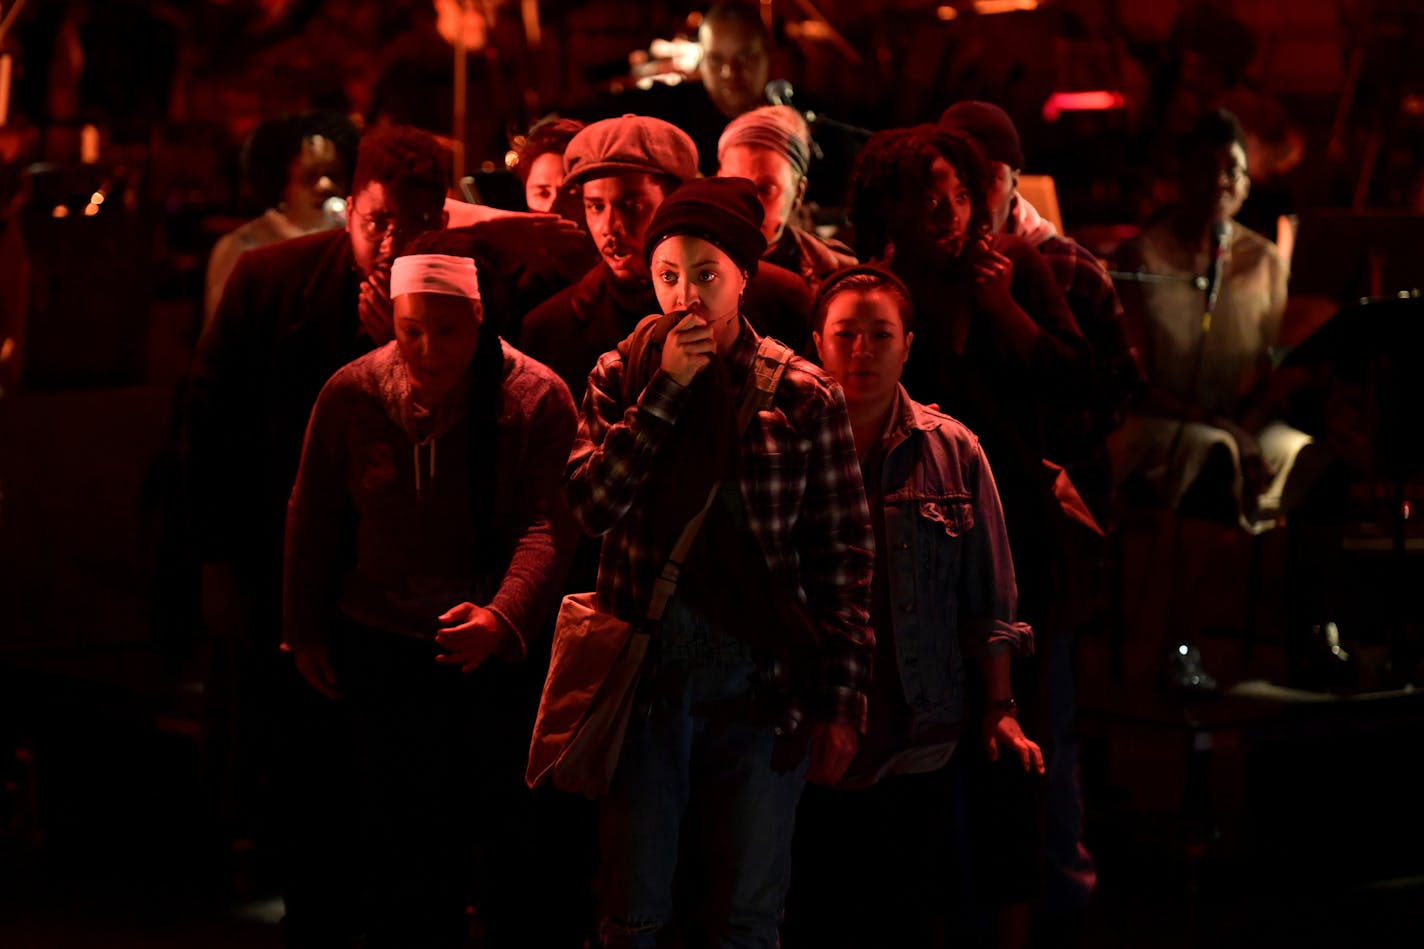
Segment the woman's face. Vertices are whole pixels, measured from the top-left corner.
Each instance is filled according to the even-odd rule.
[[[969,189],[961,180],[954,166],[941,155],[931,165],[931,180],[929,188],[918,202],[907,209],[907,232],[896,240],[896,254],[908,250],[901,244],[909,242],[908,252],[914,256],[932,260],[938,258],[956,259],[963,250],[972,212],[972,201]]]
[[[745,275],[726,253],[706,240],[686,235],[674,235],[662,241],[653,252],[651,266],[654,289],[663,312],[684,311],[699,317],[712,326],[719,353],[724,352],[736,338],[739,328],[740,297],[746,280]]]
[[[393,301],[395,337],[398,348],[407,365],[415,401],[426,408],[434,408],[446,398],[469,366],[478,344],[482,313],[481,303],[459,296],[431,293],[408,293],[397,296]]]
[[[320,135],[303,138],[302,147],[289,166],[287,183],[282,200],[282,209],[287,218],[303,230],[314,230],[328,226],[323,206],[327,199],[344,195],[347,190],[347,176],[344,164],[332,141]]]
[[[551,211],[559,195],[559,190],[563,175],[561,154],[547,152],[537,156],[531,165],[525,184],[526,203],[530,211],[543,213]]]
[[[736,145],[725,149],[718,173],[719,177],[741,177],[750,180],[755,187],[764,211],[762,231],[769,247],[775,245],[782,235],[805,190],[805,179],[798,176],[789,159],[772,149],[748,145]]]
[[[905,333],[899,299],[882,289],[844,291],[833,295],[826,307],[825,319],[820,331],[812,334],[824,368],[842,387],[848,404],[877,402],[891,395],[899,382],[913,339],[913,333]]]

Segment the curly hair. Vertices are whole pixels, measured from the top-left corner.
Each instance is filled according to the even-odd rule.
[[[1244,150],[1248,147],[1244,129],[1236,114],[1226,109],[1218,108],[1207,112],[1200,116],[1179,143],[1179,155],[1188,155],[1201,148],[1219,148],[1236,144]]]
[[[875,133],[856,159],[849,186],[848,215],[854,232],[859,258],[864,261],[882,259],[895,234],[904,229],[910,206],[923,200],[934,184],[931,168],[937,158],[944,157],[970,192],[971,210],[968,232],[971,236],[989,231],[990,223],[987,193],[989,167],[977,145],[968,137],[927,124]]]
[[[548,117],[536,123],[528,132],[524,145],[516,150],[516,158],[512,169],[522,182],[526,182],[536,159],[546,154],[563,154],[574,136],[585,127],[585,123],[575,119]]]
[[[391,125],[378,127],[361,138],[350,191],[354,196],[372,181],[404,192],[425,206],[412,209],[436,214],[440,211],[451,180],[453,159],[450,150],[431,134],[410,126]]]
[[[242,148],[239,161],[243,180],[264,207],[275,207],[280,203],[288,183],[290,165],[300,153],[304,140],[320,136],[332,141],[348,177],[354,169],[360,132],[347,116],[333,112],[309,112],[295,115],[284,115],[265,120],[249,135]]]

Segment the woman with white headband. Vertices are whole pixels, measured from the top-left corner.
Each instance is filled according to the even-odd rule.
[[[300,672],[312,688],[338,703],[351,722],[363,822],[359,830],[366,898],[352,903],[372,946],[461,946],[469,926],[466,917],[481,798],[503,777],[490,763],[492,749],[509,743],[510,709],[497,707],[511,676],[502,663],[521,660],[561,590],[575,529],[562,499],[561,478],[577,423],[568,389],[551,371],[481,330],[483,312],[477,266],[469,257],[413,252],[394,261],[391,277],[395,340],[340,369],[326,384],[313,409],[287,518],[283,635]],[[432,234],[411,248],[440,246],[441,234]]]

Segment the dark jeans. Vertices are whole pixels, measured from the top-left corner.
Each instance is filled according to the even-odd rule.
[[[1035,892],[1042,855],[1042,777],[1026,775],[1018,762],[1002,755],[998,763],[987,762],[974,734],[967,731],[949,764],[935,772],[892,776],[869,788],[851,792],[808,786],[799,811],[793,855],[794,867],[782,943],[789,949],[934,949],[991,945],[996,906],[1029,898]]]
[[[433,661],[439,650],[433,643],[347,626],[333,652],[343,699],[333,702],[311,693],[324,730],[310,736],[329,743],[309,746],[310,766],[290,773],[311,783],[289,789],[296,848],[291,848],[284,937],[294,946],[349,946],[355,933],[365,932],[367,947],[462,947],[468,943],[473,921],[485,946],[580,945],[555,933],[555,924],[569,919],[568,906],[544,907],[548,901],[570,902],[568,889],[560,884],[566,863],[552,835],[535,818],[558,813],[559,805],[531,795],[522,780],[532,709],[515,670],[493,659],[470,676]]]
[[[607,947],[654,947],[674,916],[674,875],[699,881],[679,902],[692,904],[699,918],[685,929],[703,934],[707,944],[722,947],[775,947],[788,875],[792,826],[804,779],[805,761],[792,772],[778,773],[771,768],[774,736],[770,725],[714,710],[700,715],[694,708],[710,702],[729,709],[751,693],[756,666],[745,646],[713,628],[674,598],[665,614],[656,676],[650,683],[651,711],[631,722],[610,792],[600,803],[602,940]],[[679,851],[695,854],[696,867],[678,867]]]

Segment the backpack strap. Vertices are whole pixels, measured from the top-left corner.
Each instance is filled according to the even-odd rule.
[[[790,348],[768,336],[763,336],[760,341],[738,403],[737,429],[739,434],[744,432],[757,412],[765,410],[771,406],[776,390],[794,353]]]

